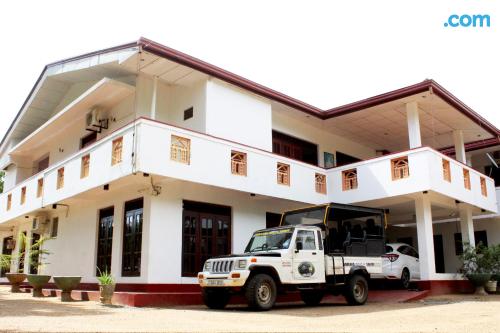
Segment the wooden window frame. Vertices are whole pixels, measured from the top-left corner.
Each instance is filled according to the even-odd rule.
[[[350,169],[342,171],[342,190],[344,191],[353,190],[358,188],[358,183],[357,170],[355,167],[354,169]]]
[[[80,177],[81,179],[85,178],[89,176],[90,168],[90,154],[85,154],[87,155],[82,156],[81,161],[81,170]]]
[[[446,181],[451,182],[451,172],[450,161],[446,159],[443,158],[442,160],[443,178]]]
[[[279,162],[277,164],[277,184],[282,185],[290,186],[290,178],[291,174],[290,170],[290,166],[291,165]]]
[[[59,219],[58,217],[53,217],[51,225],[50,236],[52,238],[57,238],[58,233],[58,229]]]
[[[471,190],[470,172],[468,169],[463,168],[463,174],[464,184],[464,188],[468,190]]]
[[[483,196],[487,197],[488,194],[487,193],[486,179],[484,177],[480,177],[480,181],[481,193]]]
[[[26,194],[27,190],[26,186],[25,186],[21,188],[20,203],[20,205],[24,205],[26,201]]]
[[[326,184],[326,175],[318,173],[316,173],[315,176],[315,188],[316,192],[321,194],[325,194],[327,193]]]
[[[111,165],[113,166],[118,164],[122,162],[123,148],[123,137],[115,138],[112,142],[112,152]]]
[[[242,152],[232,150],[231,153],[231,172],[233,175],[246,176],[247,176],[247,154]]]
[[[7,196],[7,205],[6,210],[9,211],[12,207],[12,195],[10,192]]]
[[[37,198],[41,197],[43,193],[44,179],[45,178],[39,178],[37,182]]]
[[[57,190],[62,189],[64,186],[64,174],[65,172],[64,167],[57,169],[57,173],[56,188]]]
[[[391,160],[391,169],[392,179],[393,181],[407,178],[410,176],[408,156],[406,156],[397,158]]]
[[[188,138],[182,137],[175,135],[171,135],[170,155],[170,159],[173,161],[189,165],[190,163],[190,152],[191,140]]]

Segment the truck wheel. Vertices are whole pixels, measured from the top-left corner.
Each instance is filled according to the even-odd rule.
[[[202,295],[204,303],[208,308],[213,309],[224,309],[228,303],[230,299],[230,294],[228,290],[220,288],[202,288]]]
[[[246,299],[249,307],[255,310],[264,311],[271,309],[274,305],[276,300],[277,294],[277,288],[273,278],[266,274],[257,274],[251,278],[247,285],[245,292]]]
[[[351,277],[346,284],[345,297],[349,305],[363,305],[366,301],[368,297],[368,285],[367,281],[364,276],[357,274]]]
[[[319,304],[323,298],[324,296],[324,292],[315,290],[313,291],[301,291],[300,294],[302,300],[306,305],[311,306],[315,306]]]

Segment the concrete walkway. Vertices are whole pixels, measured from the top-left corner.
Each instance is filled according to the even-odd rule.
[[[500,314],[500,296],[496,295],[479,298],[467,295],[433,297],[414,302],[404,303],[371,303],[364,306],[352,307],[333,301],[329,301],[317,307],[308,308],[300,304],[282,304],[272,311],[262,313],[250,312],[246,308],[235,306],[223,311],[213,311],[200,306],[196,306],[162,309],[153,308],[107,307],[91,301],[75,302],[62,304],[55,296],[36,300],[29,294],[11,294],[6,287],[0,287],[0,331],[85,332],[193,332],[198,331],[221,332],[317,332],[460,332],[499,332]]]

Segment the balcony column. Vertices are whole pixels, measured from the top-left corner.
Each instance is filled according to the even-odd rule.
[[[153,79],[153,86],[151,103],[150,118],[152,119],[156,119],[156,110],[157,92],[158,80],[158,76],[154,76]]]
[[[433,232],[431,202],[427,194],[421,194],[415,200],[416,223],[417,227],[418,249],[419,253],[420,269],[421,280],[432,280],[435,275],[435,264]]]
[[[463,132],[460,130],[454,130],[453,133],[453,137],[455,152],[455,159],[460,162],[466,164],[466,158],[464,141],[463,136]]]
[[[472,210],[470,206],[463,203],[459,203],[458,205],[460,221],[460,228],[461,230],[462,244],[464,248],[466,244],[468,244],[474,247],[475,245],[475,240],[473,223]]]
[[[410,102],[406,104],[406,110],[408,130],[409,144],[410,149],[416,148],[422,146],[421,139],[421,134],[420,130],[419,117],[418,106],[417,102]]]

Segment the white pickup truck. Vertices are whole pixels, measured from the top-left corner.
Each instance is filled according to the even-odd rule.
[[[366,302],[368,295],[368,279],[382,277],[382,258],[385,248],[384,230],[385,222],[384,210],[332,203],[283,213],[279,227],[256,231],[251,238],[243,254],[221,256],[207,260],[198,276],[205,304],[211,309],[223,309],[228,303],[232,294],[241,294],[245,296],[249,306],[256,310],[270,310],[274,305],[278,294],[298,290],[304,303],[308,305],[318,305],[326,293],[338,295],[343,294],[350,305],[360,305]]]

